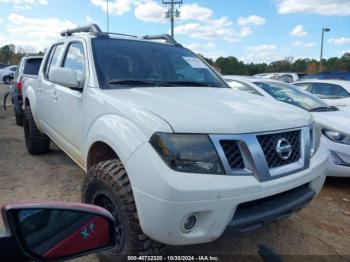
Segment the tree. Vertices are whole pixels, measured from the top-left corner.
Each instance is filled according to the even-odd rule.
[[[23,56],[28,55],[43,55],[44,53],[40,51],[39,53],[33,52],[33,50],[30,50],[19,47],[14,46],[16,45],[11,44],[10,45],[6,45],[0,48],[0,63],[7,64],[18,64]]]

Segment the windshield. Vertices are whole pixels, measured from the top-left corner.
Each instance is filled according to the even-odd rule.
[[[288,103],[302,108],[309,111],[338,110],[331,107],[320,99],[306,92],[299,89],[288,84],[275,82],[261,81],[254,82],[254,83],[276,99],[280,101]]]
[[[193,53],[187,49],[155,42],[114,39],[93,39],[93,46],[95,63],[101,88],[106,89],[110,88],[131,87],[170,86],[185,86],[208,87],[228,87],[206,64]]]

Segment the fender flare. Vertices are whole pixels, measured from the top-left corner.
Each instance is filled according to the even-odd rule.
[[[128,160],[137,149],[139,147],[143,144],[148,142],[149,138],[136,125],[124,118],[120,116],[110,114],[101,116],[93,122],[88,130],[85,141],[84,148],[84,166],[87,170],[87,163],[90,150],[91,146],[97,142],[102,142],[106,144],[113,149],[113,150],[117,155],[122,163],[125,165]]]
[[[37,108],[37,104],[36,95],[34,90],[32,86],[27,86],[22,94],[23,98],[23,109],[22,107],[23,111],[27,105],[26,101],[28,100],[30,105],[31,110],[33,115],[34,120],[39,129],[41,129],[38,112]]]

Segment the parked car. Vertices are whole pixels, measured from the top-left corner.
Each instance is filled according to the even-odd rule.
[[[309,80],[313,79],[318,80],[340,80],[349,81],[350,79],[350,71],[336,71],[334,72],[323,72],[315,74],[311,74],[303,76],[300,80]]]
[[[327,104],[338,107],[343,110],[350,110],[350,82],[346,81],[336,80],[307,80],[294,83],[294,85],[303,89],[317,96],[326,102]]]
[[[0,64],[0,69],[2,69],[6,67],[8,67],[8,65],[6,64]]]
[[[29,56],[27,57],[23,57],[15,74],[13,83],[10,88],[12,102],[14,106],[14,111],[17,125],[22,126],[23,124],[23,111],[22,106],[23,108],[22,92],[23,86],[27,78],[37,78],[39,70],[43,57],[37,56]]]
[[[100,254],[102,258],[121,260],[125,254],[162,254],[165,244],[178,245],[188,245],[214,241],[227,231],[232,234],[258,228],[268,223],[279,220],[302,208],[319,193],[325,180],[328,155],[324,146],[320,144],[320,133],[310,114],[304,110],[250,95],[236,95],[218,73],[201,60],[195,53],[183,47],[168,35],[138,37],[103,33],[96,24],[62,32],[62,38],[49,47],[37,79],[32,79],[23,87],[25,140],[28,152],[34,155],[47,153],[51,139],[60,147],[87,173],[82,192],[83,202],[104,207],[114,215],[116,221],[117,243],[112,251]]]
[[[17,66],[15,65],[11,66],[9,66],[2,69],[0,69],[0,80],[4,82],[6,84],[11,84],[14,75],[17,69]]]
[[[271,73],[261,74],[253,75],[256,77],[268,79],[273,79],[278,80],[289,83],[295,82],[299,80],[300,78],[305,76],[307,74],[303,73],[297,73],[286,72],[282,73]]]
[[[110,249],[115,245],[116,236],[115,223],[112,215],[105,209],[95,206],[78,203],[66,203],[62,202],[50,203],[34,203],[3,205],[1,211],[6,231],[0,232],[0,256],[2,261],[14,261],[18,262],[37,261],[65,261],[74,258]]]
[[[323,135],[322,140],[329,152],[330,157],[328,165],[328,176],[343,177],[350,177],[350,117],[348,113],[341,111],[335,107],[329,105],[317,97],[297,88],[292,85],[272,80],[267,80],[251,79],[239,77],[225,77],[233,89],[248,92],[265,97],[271,100],[276,100],[302,108],[312,113],[316,121],[320,126]]]

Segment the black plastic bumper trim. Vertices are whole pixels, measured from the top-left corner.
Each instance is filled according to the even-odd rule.
[[[237,208],[234,216],[227,228],[225,233],[244,232],[260,228],[265,225],[287,217],[291,214],[305,207],[315,196],[315,191],[310,188],[308,184],[296,188],[276,195],[274,195],[269,197],[248,202],[240,204]]]

